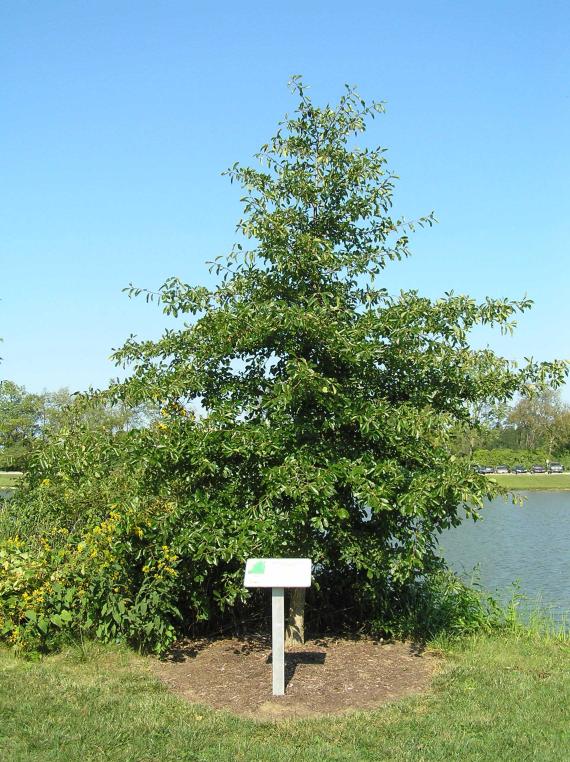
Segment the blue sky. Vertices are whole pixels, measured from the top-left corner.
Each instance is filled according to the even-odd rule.
[[[409,218],[435,210],[440,225],[415,235],[413,257],[386,270],[385,285],[392,291],[413,287],[434,298],[446,291],[517,298],[527,294],[536,302],[511,339],[479,331],[473,343],[487,344],[511,359],[569,357],[570,125],[570,6],[564,2],[327,2],[272,4],[265,2],[156,2],[13,0],[0,7],[0,157],[3,182],[0,191],[0,375],[36,391],[67,386],[74,390],[103,386],[117,373],[108,356],[131,333],[156,338],[166,323],[157,308],[128,298],[120,291],[130,282],[154,289],[172,274],[192,283],[213,284],[205,262],[230,250],[240,209],[239,190],[220,173],[236,160],[246,163],[275,130],[278,120],[295,105],[286,85],[291,74],[302,73],[316,102],[335,101],[345,82],[357,84],[364,97],[387,101],[387,114],[373,122],[365,142],[388,147],[391,166],[400,176],[394,205]]]

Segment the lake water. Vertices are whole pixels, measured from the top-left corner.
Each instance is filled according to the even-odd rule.
[[[468,519],[459,526],[444,533],[440,539],[441,552],[454,570],[467,580],[471,580],[473,567],[478,566],[479,582],[483,588],[494,593],[503,601],[508,600],[513,592],[512,583],[518,581],[521,592],[534,600],[541,600],[557,618],[570,613],[570,492],[533,492],[519,493],[525,500],[523,507],[498,499],[489,504],[481,514],[485,517],[476,523]]]

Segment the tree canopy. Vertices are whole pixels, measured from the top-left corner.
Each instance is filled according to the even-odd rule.
[[[154,295],[166,314],[188,317],[182,328],[168,331],[157,341],[137,341],[133,336],[114,357],[134,369],[129,379],[112,390],[115,397],[135,403],[154,398],[173,411],[197,401],[202,411],[197,419],[184,419],[182,440],[158,455],[167,482],[181,478],[189,501],[220,518],[230,547],[232,534],[249,538],[235,560],[237,569],[245,553],[311,556],[317,565],[356,583],[401,580],[424,574],[434,562],[434,537],[458,519],[460,508],[475,512],[492,487],[449,453],[453,426],[469,420],[474,404],[508,401],[517,393],[563,382],[564,363],[529,363],[519,370],[490,350],[471,350],[468,333],[476,324],[493,324],[503,331],[513,330],[515,313],[529,309],[531,301],[486,298],[482,303],[449,292],[434,302],[413,290],[391,295],[382,286],[382,272],[389,263],[409,256],[409,235],[415,224],[432,225],[431,214],[415,222],[391,216],[395,176],[388,167],[385,149],[362,147],[355,140],[365,131],[367,120],[384,111],[381,103],[368,104],[349,86],[336,106],[314,106],[300,78],[292,80],[298,108],[257,155],[260,166],[252,168],[235,164],[226,174],[244,189],[244,215],[238,224],[240,239],[229,256],[212,264],[220,283],[212,290],[171,279]]]
[[[2,380],[0,384],[0,468],[12,470],[18,470],[25,467],[35,438],[40,430],[39,422],[41,402],[40,396],[28,393],[24,387],[8,380]]]

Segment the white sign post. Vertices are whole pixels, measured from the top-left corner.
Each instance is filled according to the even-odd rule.
[[[285,690],[284,677],[284,588],[310,587],[311,581],[311,559],[306,559],[288,558],[284,559],[247,559],[244,583],[247,588],[256,587],[272,588],[272,659],[273,695],[284,695]]]
[[[272,587],[272,689],[273,695],[284,695],[285,688],[284,665],[284,587]]]

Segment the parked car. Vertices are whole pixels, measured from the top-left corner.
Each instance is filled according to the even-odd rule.
[[[562,464],[557,462],[553,462],[549,464],[549,468],[548,469],[549,473],[562,473],[564,472],[564,468]]]
[[[544,466],[538,465],[533,465],[531,469],[531,473],[535,474],[540,473],[546,473],[546,469]]]
[[[494,468],[489,466],[481,466],[477,467],[477,473],[482,474],[491,474],[495,472]]]
[[[528,471],[524,466],[520,465],[515,465],[517,466],[514,466],[511,472],[515,474],[521,474],[528,473]]]
[[[508,466],[504,465],[498,465],[495,469],[495,473],[498,474],[508,474],[509,470]]]

